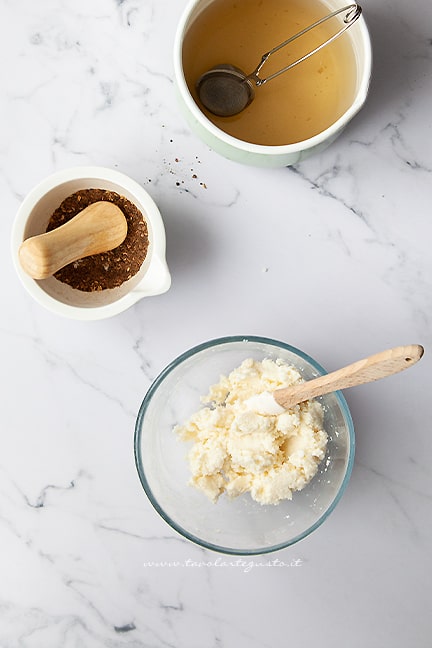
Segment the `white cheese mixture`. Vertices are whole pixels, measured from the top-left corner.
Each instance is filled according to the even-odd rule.
[[[208,404],[192,415],[184,425],[176,426],[175,430],[182,440],[194,442],[189,454],[189,461],[192,474],[191,484],[203,492],[214,502],[225,491],[231,498],[249,491],[253,499],[262,504],[276,504],[283,500],[292,498],[292,492],[303,489],[314,476],[325,454],[327,435],[323,428],[323,407],[316,401],[307,401],[287,410],[278,405],[272,395],[273,390],[304,382],[297,370],[280,359],[274,360],[266,359],[261,362],[247,359],[227,377],[222,375],[220,380],[201,401]]]

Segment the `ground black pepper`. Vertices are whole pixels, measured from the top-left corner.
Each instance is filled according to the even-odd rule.
[[[113,203],[121,209],[126,219],[128,227],[127,235],[123,243],[114,249],[104,253],[89,256],[69,264],[55,273],[54,277],[60,281],[69,285],[73,288],[86,292],[91,292],[118,287],[138,272],[146,256],[149,243],[147,225],[142,214],[134,204],[124,197],[115,192],[102,189],[96,189],[92,188],[78,191],[67,197],[53,213],[47,227],[47,231],[53,230],[67,222],[92,203],[105,200]]]

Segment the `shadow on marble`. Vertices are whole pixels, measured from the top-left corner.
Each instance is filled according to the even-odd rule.
[[[425,26],[421,23],[421,11],[415,12],[407,5],[408,12],[406,17],[402,15],[401,8],[397,11],[388,4],[384,5],[368,6],[365,16],[372,40],[373,62],[372,80],[368,99],[364,107],[354,121],[358,127],[377,115],[394,115],[397,105],[402,118],[403,109],[408,107],[414,99],[418,102],[423,94],[426,106],[429,101],[429,87],[421,81],[429,75],[432,56],[432,41],[424,34]]]
[[[205,223],[201,222],[195,217],[191,223],[191,214],[186,210],[176,209],[175,216],[164,214],[164,222],[166,231],[167,247],[166,253],[168,266],[172,275],[175,279],[179,274],[183,277],[191,272],[195,274],[204,266],[208,263],[212,246],[209,233]]]

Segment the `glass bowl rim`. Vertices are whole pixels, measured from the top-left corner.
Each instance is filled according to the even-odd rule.
[[[163,369],[151,384],[146,393],[139,409],[135,424],[134,443],[134,454],[136,467],[141,484],[152,506],[171,528],[185,538],[202,547],[222,554],[242,556],[264,555],[287,548],[308,536],[324,522],[339,502],[345,490],[350,479],[353,467],[355,451],[355,438],[353,421],[346,401],[341,391],[333,392],[337,400],[347,425],[349,438],[349,453],[344,477],[337,493],[329,506],[315,523],[296,536],[276,545],[254,549],[239,549],[222,546],[202,540],[174,521],[159,504],[153,494],[145,474],[140,451],[142,432],[142,423],[148,406],[154,394],[166,377],[178,366],[191,357],[209,348],[215,347],[234,342],[249,342],[268,345],[282,348],[300,357],[311,365],[322,375],[328,373],[317,361],[299,349],[284,342],[270,338],[253,335],[234,335],[212,339],[192,347],[175,358]]]

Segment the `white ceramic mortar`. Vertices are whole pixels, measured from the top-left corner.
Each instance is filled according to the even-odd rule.
[[[165,231],[161,215],[158,208],[148,193],[136,182],[120,172],[100,167],[77,167],[57,172],[45,179],[28,194],[19,208],[12,230],[12,256],[18,276],[29,294],[39,303],[53,312],[66,317],[81,320],[95,320],[110,317],[125,310],[144,297],[161,294],[169,289],[171,280],[165,257]],[[45,232],[51,215],[66,197],[79,190],[97,188],[116,192],[131,201],[142,213],[147,223],[149,240],[149,247],[145,260],[137,274],[117,288],[88,293],[76,290],[52,277],[37,281],[24,272],[19,262],[18,251],[23,240]]]

